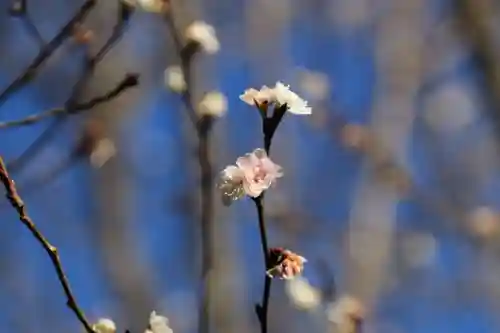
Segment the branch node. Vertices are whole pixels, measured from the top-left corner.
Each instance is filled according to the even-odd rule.
[[[58,256],[58,249],[54,246],[49,244],[48,247],[49,251],[55,255],[57,258]]]

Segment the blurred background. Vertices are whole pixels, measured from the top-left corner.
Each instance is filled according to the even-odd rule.
[[[246,88],[283,81],[310,103],[313,116],[286,116],[273,143],[273,160],[284,167],[285,177],[265,196],[270,245],[290,248],[308,259],[303,277],[293,282],[274,282],[269,317],[270,332],[350,332],[343,324],[346,311],[363,313],[363,332],[386,333],[451,332],[500,332],[500,171],[500,4],[492,0],[188,0],[171,2],[180,30],[195,20],[203,20],[214,26],[222,48],[216,55],[198,55],[193,68],[194,101],[207,91],[218,90],[227,96],[228,112],[214,124],[212,154],[215,170],[221,170],[239,156],[262,145],[258,112],[238,99]],[[121,331],[143,332],[152,309],[168,317],[174,333],[196,333],[200,280],[199,172],[195,153],[196,137],[179,96],[165,87],[164,68],[180,63],[168,27],[160,15],[137,10],[122,38],[98,65],[79,96],[83,101],[109,90],[128,72],[141,73],[141,84],[108,103],[71,117],[50,118],[29,126],[0,130],[0,153],[5,159],[33,220],[59,250],[76,297],[92,322],[103,316],[113,318]],[[81,332],[79,324],[65,304],[65,299],[47,255],[20,222],[5,198],[0,198],[0,327],[7,332]],[[254,303],[261,299],[263,264],[255,208],[247,198],[227,208],[215,199],[215,265],[210,275],[212,332],[258,332]],[[95,53],[109,37],[116,22],[118,1],[100,1],[83,24],[94,33],[88,47],[69,38],[48,60],[35,80],[0,106],[0,121],[17,119],[64,104],[80,76],[85,53]],[[26,22],[8,15],[12,0],[0,0],[0,86],[3,90],[38,54],[42,40],[34,39]],[[51,40],[84,1],[29,0],[29,17],[45,41]]]

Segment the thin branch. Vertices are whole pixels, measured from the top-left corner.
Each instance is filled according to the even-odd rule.
[[[12,5],[10,11],[11,16],[18,18],[21,20],[30,35],[39,45],[40,49],[46,48],[46,42],[37,28],[28,12],[27,0],[16,0]]]
[[[28,32],[32,37],[38,44],[40,48],[41,49],[42,49],[46,47],[46,42],[38,29],[32,20],[30,16],[26,13],[21,18]]]
[[[499,55],[498,46],[495,42],[496,38],[496,29],[493,24],[496,20],[495,9],[495,1],[486,1],[454,0],[454,17],[456,21],[456,28],[460,35],[470,44],[470,48],[474,57],[475,64],[478,66],[480,75],[484,81],[483,85],[487,101],[491,106],[485,109],[489,111],[495,127],[495,133],[498,139],[500,135],[500,65],[498,62]]]
[[[79,10],[71,19],[45,47],[40,52],[26,69],[8,86],[0,93],[0,107],[7,101],[10,96],[18,91],[33,79],[37,74],[38,70],[53,53],[56,49],[60,47],[65,40],[70,36],[76,23],[80,22],[89,14],[91,10],[96,4],[96,0],[87,0],[80,8]]]
[[[265,191],[258,197],[253,199],[257,210],[258,216],[260,237],[265,265],[265,273],[264,286],[261,304],[256,304],[255,309],[261,328],[261,333],[267,333],[268,329],[268,310],[272,283],[272,279],[266,272],[271,268],[269,248],[265,222],[264,209],[264,203],[263,203]],[[265,109],[259,109],[262,115],[262,127],[263,141],[266,153],[270,156],[270,151],[274,135],[287,110],[287,105],[285,104],[274,109],[272,116],[267,116],[267,105]]]
[[[73,87],[70,97],[66,101],[65,106],[69,111],[73,110],[75,106],[83,88],[92,75],[94,70],[97,65],[120,39],[123,35],[124,29],[128,21],[124,19],[122,19],[117,21],[117,22],[110,37],[96,54],[96,55],[86,60],[84,70],[81,76],[77,82]],[[14,172],[24,168],[31,160],[37,156],[39,151],[41,151],[57,132],[60,126],[62,126],[67,118],[67,114],[63,114],[62,116],[56,118],[28,148],[16,159],[8,163],[8,168]]]
[[[171,4],[165,14],[165,20],[169,28],[170,34],[173,40],[178,54],[180,58],[180,66],[185,78],[186,84],[187,89],[181,94],[182,100],[186,107],[188,116],[193,126],[197,127],[199,120],[197,116],[195,108],[192,102],[192,56],[187,55],[184,51],[185,47],[182,36],[176,26],[175,23],[172,5]]]
[[[201,180],[201,216],[200,220],[201,230],[201,235],[202,261],[201,276],[203,283],[203,296],[200,304],[199,315],[199,333],[209,332],[210,323],[209,319],[210,313],[210,272],[214,263],[213,230],[214,232],[213,221],[214,212],[213,205],[213,191],[214,187],[212,165],[210,155],[210,137],[213,120],[211,117],[203,117],[200,123],[198,134],[199,141],[198,146],[198,158]]]
[[[200,220],[201,238],[202,265],[201,270],[202,292],[201,300],[199,304],[198,315],[198,329],[199,333],[206,333],[210,332],[210,272],[212,269],[214,261],[214,249],[213,240],[214,220],[213,193],[214,188],[213,171],[210,155],[210,141],[211,131],[214,119],[209,116],[198,117],[193,101],[193,85],[192,64],[194,53],[186,52],[187,48],[191,45],[185,45],[182,37],[175,24],[172,5],[170,5],[166,11],[164,17],[175,45],[175,47],[180,59],[180,66],[185,78],[186,84],[186,88],[181,95],[182,102],[185,106],[187,114],[191,123],[196,129],[198,141],[198,159],[201,182],[200,196],[201,204]]]
[[[263,194],[255,199],[253,199],[258,213],[259,229],[261,242],[265,265],[265,271],[269,270],[269,250],[268,245],[266,228],[264,215],[263,198]],[[260,325],[261,329],[261,333],[267,333],[268,329],[267,324],[267,319],[270,295],[272,281],[271,277],[265,274],[265,281],[261,303],[261,304],[256,305],[256,312]]]
[[[62,266],[58,252],[58,249],[50,243],[37,227],[28,215],[25,205],[18,193],[14,181],[10,179],[9,175],[4,162],[0,156],[0,180],[5,188],[6,192],[6,196],[13,208],[17,211],[20,220],[26,228],[28,228],[31,233],[44,249],[50,258],[62,288],[66,296],[67,300],[66,305],[73,311],[75,315],[89,333],[95,333],[91,325],[86,318],[83,312],[78,305],[72,291],[67,277]]]
[[[50,117],[54,117],[66,114],[76,114],[93,108],[98,105],[112,100],[129,88],[133,87],[138,85],[138,74],[127,74],[127,76],[114,88],[105,94],[94,98],[86,102],[75,105],[73,110],[63,107],[51,109],[38,114],[34,114],[19,120],[0,122],[0,129],[3,129],[31,125]]]

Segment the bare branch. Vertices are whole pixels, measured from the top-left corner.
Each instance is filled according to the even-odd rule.
[[[91,10],[96,4],[96,0],[87,0],[80,8],[79,10],[71,19],[45,47],[40,52],[26,69],[8,86],[0,93],[0,107],[7,101],[9,97],[30,82],[37,74],[38,70],[53,53],[71,34],[76,23],[80,22],[89,14]]]
[[[75,85],[74,85],[70,96],[65,103],[65,107],[71,112],[75,106],[83,88],[92,75],[95,68],[99,62],[103,60],[106,55],[119,40],[122,36],[127,23],[128,22],[127,17],[121,17],[117,22],[110,37],[96,54],[88,59],[86,59],[84,71]],[[39,135],[37,139],[14,160],[7,163],[9,168],[13,172],[22,169],[32,160],[33,160],[57,132],[57,131],[67,118],[66,113],[59,117],[58,117]]]
[[[202,294],[198,310],[198,331],[201,333],[206,333],[210,332],[210,304],[211,306],[210,294],[211,278],[210,273],[214,265],[214,247],[213,243],[214,221],[214,213],[213,192],[214,188],[213,169],[210,153],[211,136],[214,120],[211,116],[206,116],[198,117],[193,100],[193,83],[192,66],[194,53],[189,51],[190,44],[185,44],[182,36],[176,26],[174,19],[173,6],[170,4],[165,12],[164,18],[166,22],[175,45],[176,50],[180,59],[180,66],[185,78],[186,84],[186,89],[182,92],[181,97],[191,124],[195,127],[198,141],[197,154],[200,176],[200,194],[201,206],[200,217],[201,239],[201,272]]]
[[[0,122],[0,129],[3,129],[31,125],[50,117],[60,116],[66,114],[76,114],[93,108],[98,105],[112,100],[129,88],[133,87],[138,85],[138,74],[127,74],[127,76],[114,88],[105,94],[100,96],[95,97],[86,102],[75,105],[73,109],[62,107],[52,109],[17,120],[4,122]]]
[[[67,298],[66,304],[74,313],[78,319],[89,333],[95,333],[91,325],[86,318],[83,312],[78,305],[72,291],[67,277],[61,263],[57,248],[51,244],[36,226],[27,213],[25,205],[18,193],[16,187],[15,182],[10,178],[3,159],[0,156],[0,180],[5,188],[6,192],[6,196],[13,208],[17,211],[20,220],[29,230],[33,236],[42,246],[50,258],[62,288]]]

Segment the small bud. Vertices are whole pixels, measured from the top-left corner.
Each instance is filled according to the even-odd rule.
[[[213,91],[206,94],[205,95],[199,104],[199,106],[197,109],[199,116],[205,116],[220,117],[226,113],[227,109],[227,99],[224,94],[217,91]]]
[[[94,33],[91,30],[86,28],[81,25],[76,25],[73,30],[72,36],[74,41],[78,44],[79,44],[83,45],[88,44],[92,41],[94,37]]]
[[[357,299],[353,297],[349,296],[343,296],[334,303],[329,305],[327,310],[327,314],[329,321],[335,324],[340,332],[345,332],[349,333],[354,332],[359,332],[359,327],[363,321],[366,315],[366,310],[362,303]]]
[[[307,279],[302,277],[299,277],[286,282],[285,288],[286,292],[290,299],[296,307],[300,309],[307,310],[316,308],[320,304],[321,300],[321,292],[316,288],[311,285]]]
[[[105,138],[98,141],[94,149],[90,155],[90,163],[94,168],[98,169],[105,165],[110,159],[116,155],[117,150],[115,145],[113,141],[109,138]]]
[[[120,84],[120,87],[124,87],[126,88],[133,87],[139,85],[139,74],[135,73],[127,73],[124,79]]]
[[[93,325],[92,324],[92,329],[98,333],[115,333],[116,331],[116,326],[114,322],[110,319],[104,318],[102,318],[98,320],[98,322]]]
[[[467,220],[469,229],[474,236],[481,240],[486,240],[491,239],[495,236],[499,234],[500,228],[500,216],[496,210],[486,206],[475,208],[469,215]]]
[[[299,73],[300,75],[300,87],[304,95],[309,99],[314,101],[318,101],[325,100],[328,96],[330,88],[329,80],[327,75],[323,73],[308,70],[304,70]]]
[[[154,310],[150,315],[149,324],[149,328],[144,332],[147,333],[173,333],[173,331],[169,326],[169,321],[166,317],[159,315],[158,316]]]
[[[209,54],[213,54],[217,53],[220,48],[219,42],[216,36],[215,29],[210,25],[202,21],[195,21],[187,27],[185,35],[188,40],[199,44],[204,51]]]
[[[301,274],[303,270],[304,263],[308,261],[305,258],[294,253],[289,250],[281,248],[272,248],[269,252],[269,266],[271,267],[267,272],[268,276],[272,277],[276,277],[280,279],[291,279]]]
[[[167,0],[137,0],[137,2],[141,9],[148,12],[157,13],[161,13],[165,11],[168,7],[168,3],[169,4]]]
[[[358,150],[364,150],[369,145],[370,135],[369,130],[365,127],[361,125],[353,124],[347,124],[342,128],[341,133],[341,140],[344,145],[348,148]]]
[[[11,16],[18,17],[22,16],[26,14],[26,2],[22,0],[14,0],[10,8],[9,9],[9,13]]]
[[[180,93],[185,91],[187,87],[185,79],[184,74],[180,66],[170,66],[165,70],[164,77],[166,87],[175,92]]]

